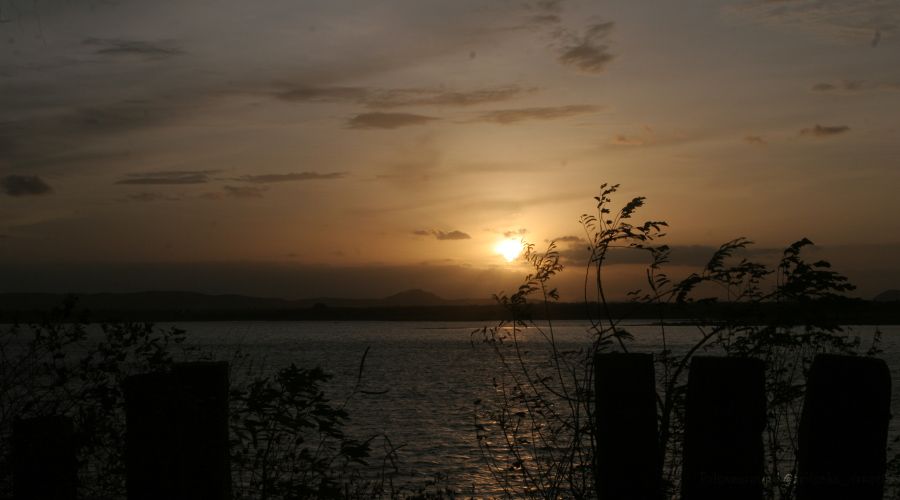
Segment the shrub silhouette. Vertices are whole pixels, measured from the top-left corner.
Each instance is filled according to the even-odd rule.
[[[549,318],[550,305],[560,299],[551,281],[564,268],[556,241],[540,252],[528,243],[524,257],[532,269],[515,293],[494,296],[507,312],[507,319],[472,332],[494,350],[504,370],[494,381],[497,399],[475,401],[475,434],[495,480],[510,495],[539,498],[591,498],[595,496],[592,463],[596,442],[593,433],[593,360],[597,353],[631,351],[634,335],[622,318],[617,316],[607,296],[607,275],[610,256],[618,252],[640,252],[647,256],[642,286],[629,292],[629,301],[642,307],[633,309],[652,312],[655,340],[662,346],[654,355],[658,380],[658,454],[663,467],[663,484],[668,498],[679,492],[687,370],[694,355],[710,351],[763,360],[766,368],[767,427],[765,432],[766,498],[793,498],[796,473],[797,429],[807,373],[814,355],[824,352],[858,354],[861,342],[827,312],[846,304],[845,293],[855,288],[825,261],[807,262],[800,254],[811,242],[804,238],[788,246],[774,267],[742,256],[753,242],[741,237],[719,246],[702,269],[678,280],[666,273],[672,250],[660,242],[668,226],[664,221],[633,222],[646,199],[637,196],[615,210],[612,205],[618,185],[602,184],[594,213],[581,215],[588,255],[584,283],[584,301],[590,320],[591,346],[576,350],[562,350],[556,341],[553,319],[535,320],[537,311]],[[676,352],[671,348],[668,315],[676,312],[690,319],[683,323],[696,329],[696,338],[686,351]],[[523,345],[524,328],[543,339],[543,350]],[[868,356],[877,354],[879,335],[876,331]]]

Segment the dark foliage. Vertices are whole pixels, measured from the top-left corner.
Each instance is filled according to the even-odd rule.
[[[630,309],[612,307],[607,297],[605,274],[610,250],[642,252],[647,256],[643,285],[629,293],[636,311],[653,313],[658,351],[653,353],[658,375],[659,451],[668,498],[679,492],[687,371],[694,354],[711,353],[762,359],[766,368],[767,425],[765,441],[767,498],[793,498],[796,473],[797,429],[806,375],[815,354],[826,352],[860,354],[860,340],[823,311],[849,301],[843,295],[854,287],[825,261],[806,262],[801,250],[812,243],[804,238],[788,246],[776,264],[751,261],[744,250],[753,242],[741,237],[721,245],[702,270],[677,279],[665,272],[671,249],[659,243],[668,225],[662,221],[632,222],[646,199],[637,196],[616,211],[610,205],[619,185],[602,185],[594,213],[580,216],[589,245],[589,263],[585,272],[584,299],[593,341],[589,347],[573,351],[559,350],[550,314],[536,314],[537,310],[549,311],[559,297],[550,280],[563,269],[555,242],[542,253],[529,244],[525,257],[533,269],[513,295],[500,294],[495,298],[508,312],[508,319],[475,332],[497,353],[505,372],[495,377],[496,400],[475,402],[476,436],[496,480],[510,495],[540,498],[591,498],[595,496],[592,464],[595,442],[593,430],[593,357],[599,352],[630,351],[635,337],[622,316],[613,313]],[[670,346],[669,314],[676,311],[697,331],[691,346],[677,351]],[[544,342],[544,349],[527,351],[521,339],[536,333]],[[877,354],[879,334],[875,332],[873,345],[864,355]],[[712,311],[716,317],[704,316],[704,311]],[[727,315],[729,308],[741,313]]]

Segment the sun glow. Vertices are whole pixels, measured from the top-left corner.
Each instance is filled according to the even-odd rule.
[[[521,241],[513,239],[507,239],[498,243],[494,248],[495,252],[499,254],[508,262],[514,261],[520,254],[522,250],[522,245]]]

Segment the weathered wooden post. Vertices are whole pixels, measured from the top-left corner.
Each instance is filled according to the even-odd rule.
[[[687,393],[683,455],[682,496],[683,500],[762,499],[764,462],[762,435],[766,421],[765,368],[762,361],[753,359],[697,356],[691,360]]]
[[[595,430],[596,450],[594,460],[595,479],[598,498],[605,500],[641,500],[661,498],[660,489],[661,463],[658,450],[656,395],[653,359],[652,354],[632,354],[612,353],[595,356],[595,390],[596,398],[595,417],[596,425]]]
[[[799,432],[798,480],[797,493],[800,500],[827,500],[836,499],[873,500],[882,498],[885,478],[887,435],[890,412],[891,386],[890,371],[882,359],[822,354],[816,357],[809,373]]]
[[[12,439],[13,495],[14,500],[75,500],[77,493],[77,472],[76,451],[72,421],[68,417],[58,416],[50,416],[18,420],[14,422]]]
[[[220,500],[230,498],[230,467],[228,457],[228,366],[226,362],[176,363],[171,373],[146,374],[127,378],[125,386],[127,427],[126,440],[126,458],[128,499],[135,500],[167,498],[174,499],[201,499]]]
[[[165,372],[131,376],[126,379],[124,386],[126,413],[125,459],[126,465],[126,485],[129,500],[149,500],[157,498],[176,498],[175,493],[176,462],[178,455],[172,396],[174,389],[171,376]]]
[[[177,427],[180,444],[180,490],[186,499],[200,499],[221,500],[231,498],[231,483],[229,453],[228,398],[228,362],[177,363],[172,371],[178,387]]]

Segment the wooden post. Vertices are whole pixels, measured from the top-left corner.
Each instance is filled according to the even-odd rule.
[[[873,500],[882,498],[885,478],[887,434],[890,415],[891,381],[889,369],[882,359],[832,355],[818,355],[814,361],[807,379],[807,388],[800,424],[797,498],[801,500],[825,500],[838,499]]]
[[[127,495],[129,500],[150,500],[160,498],[176,498],[176,462],[178,452],[172,396],[174,389],[171,375],[163,373],[154,373],[133,376],[126,378],[124,386],[126,413],[126,447],[125,451]]]
[[[68,417],[58,416],[51,416],[16,420],[13,427],[13,453],[12,457],[13,475],[13,499],[18,500],[75,500],[77,493],[77,472],[76,451],[72,421]]]
[[[661,464],[658,449],[656,397],[653,358],[651,354],[629,354],[613,353],[597,355],[594,360],[596,401],[595,418],[596,423],[595,432],[596,447],[594,465],[597,496],[602,500],[644,500],[661,498],[660,491]]]
[[[180,490],[186,499],[224,500],[231,497],[231,484],[229,452],[228,395],[228,362],[176,363],[173,373],[178,389],[177,427],[180,444]]]
[[[127,488],[129,500],[146,500],[163,498],[180,499],[221,500],[230,498],[231,489],[228,438],[228,366],[226,362],[177,363],[171,373],[146,374],[127,378],[125,387],[127,428],[126,443]]]
[[[766,420],[765,369],[763,361],[753,359],[697,356],[691,360],[687,393],[683,455],[682,500],[718,500],[722,499],[741,500],[758,500],[762,498],[764,462],[762,435]]]

